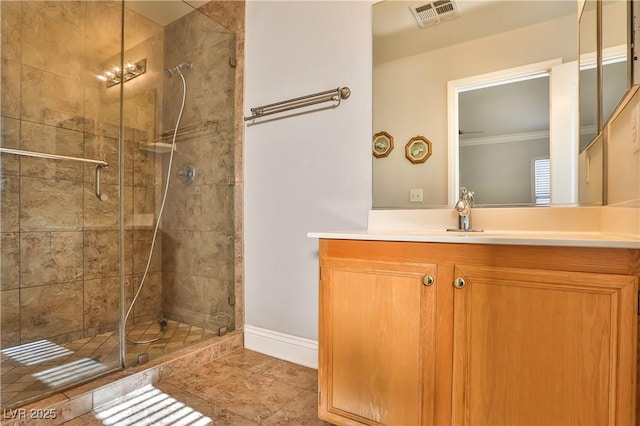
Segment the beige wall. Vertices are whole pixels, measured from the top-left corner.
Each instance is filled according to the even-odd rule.
[[[582,204],[597,204],[599,205],[603,203],[604,151],[604,145],[602,136],[598,136],[590,145],[579,154],[578,163],[578,183],[579,199]]]
[[[353,94],[338,107],[292,116],[282,114],[267,122],[243,125],[245,136],[244,254],[245,258],[246,312],[245,345],[270,354],[293,341],[296,349],[276,356],[309,365],[317,364],[317,355],[310,348],[309,339],[317,340],[318,275],[317,240],[308,238],[308,231],[366,228],[368,212],[371,206],[371,21],[371,3],[367,1],[322,1],[248,1],[247,6],[245,115],[254,107],[341,86],[348,86]],[[291,354],[310,354],[303,360]]]
[[[640,144],[637,133],[638,111],[640,104],[640,92],[636,91],[627,104],[605,130],[607,163],[606,177],[607,187],[607,205],[627,205],[640,207]],[[634,132],[634,122],[636,128]]]

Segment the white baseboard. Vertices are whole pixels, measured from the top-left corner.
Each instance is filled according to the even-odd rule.
[[[316,341],[248,325],[244,325],[244,342],[245,348],[277,358],[315,369],[318,369],[318,342]]]

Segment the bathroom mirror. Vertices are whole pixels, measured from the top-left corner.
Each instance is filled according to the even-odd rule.
[[[449,187],[450,173],[459,173],[449,168],[449,142],[447,85],[449,81],[547,61],[558,60],[562,63],[577,63],[578,54],[577,5],[572,1],[467,1],[446,2],[451,6],[440,15],[438,23],[419,23],[411,9],[417,2],[392,1],[386,0],[373,5],[373,133],[384,131],[394,135],[396,144],[403,145],[416,135],[423,135],[432,142],[432,155],[425,164],[410,164],[398,149],[385,158],[373,158],[373,209],[418,208],[450,206]],[[490,133],[492,122],[503,123],[510,118],[502,113],[490,114],[482,128],[459,128],[468,140],[476,131],[479,138]],[[409,195],[415,189],[423,190],[423,202],[411,202]]]
[[[586,0],[580,14],[579,22],[580,80],[580,152],[592,143],[618,106],[631,86],[631,64],[629,60],[629,25],[625,24],[630,13],[630,3],[625,0],[610,0],[604,1]]]
[[[607,0],[602,2],[601,15],[602,59],[602,92],[601,113],[603,126],[607,122],[631,86],[631,64],[629,60],[629,37],[630,25],[625,25],[630,14],[631,3],[626,0]]]
[[[580,134],[579,148],[581,153],[593,142],[601,129],[601,112],[598,101],[599,97],[598,80],[597,55],[598,43],[597,0],[586,0],[580,14],[579,21],[579,51],[580,55],[579,88]]]

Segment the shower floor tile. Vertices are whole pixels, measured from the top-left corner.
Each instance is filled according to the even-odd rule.
[[[10,407],[46,393],[52,393],[74,382],[82,381],[83,377],[90,378],[101,372],[116,368],[119,364],[119,333],[115,331],[88,338],[84,338],[64,344],[58,345],[45,340],[11,348],[3,348],[0,357],[0,404],[2,408]],[[136,366],[139,354],[147,353],[151,360],[189,345],[217,336],[214,332],[190,325],[169,320],[164,336],[156,342],[143,344],[127,343],[125,365]],[[149,340],[155,338],[161,331],[158,321],[152,320],[128,328],[129,338],[133,340]],[[65,371],[73,372],[65,377]]]

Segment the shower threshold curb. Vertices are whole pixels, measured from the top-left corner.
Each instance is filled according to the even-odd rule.
[[[150,361],[143,365],[115,372],[92,381],[53,395],[21,407],[26,413],[33,412],[45,412],[55,414],[55,418],[45,422],[45,424],[61,424],[92,411],[146,385],[152,385],[188,368],[195,364],[202,364],[212,361],[236,350],[244,347],[244,340],[243,331],[237,330],[220,337],[216,337],[192,345],[162,357]],[[12,426],[35,424],[33,419],[18,419],[12,420],[2,419],[1,425]]]

